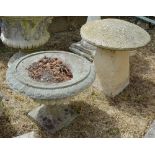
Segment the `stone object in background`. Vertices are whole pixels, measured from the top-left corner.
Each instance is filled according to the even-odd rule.
[[[27,53],[26,52],[26,51],[22,54],[21,50],[22,51],[30,49],[32,50],[33,49],[43,45],[49,40],[50,36],[50,35],[47,30],[49,22],[50,24],[51,22],[53,17],[37,16],[28,16],[30,17],[22,16],[4,16],[6,17],[2,17],[1,31],[1,35],[0,37],[3,43],[9,47],[11,47],[16,48],[20,50],[19,54],[17,54],[11,58],[8,64],[9,68],[13,61],[17,59]]]
[[[100,20],[89,22],[82,26],[81,31],[81,37],[89,43],[92,44],[97,47],[96,54],[94,60],[95,65],[98,78],[101,84],[102,88],[104,92],[107,96],[113,97],[119,94],[129,83],[129,55],[130,51],[131,51],[144,46],[149,42],[150,42],[150,37],[148,33],[144,30],[138,26],[129,22],[117,19],[103,19],[105,20]]]
[[[96,51],[96,47],[90,44],[86,41],[82,39],[80,42],[75,43],[71,44],[70,48],[69,46],[70,51],[71,51],[84,57],[91,61],[93,61],[93,59],[95,55]],[[88,16],[87,18],[87,22],[85,23],[96,20],[100,20],[102,18],[99,16]]]

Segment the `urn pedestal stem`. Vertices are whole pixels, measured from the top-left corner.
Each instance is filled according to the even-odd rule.
[[[47,100],[49,101],[44,100],[40,100],[41,106],[38,107],[29,112],[28,115],[32,120],[33,121],[38,124],[41,128],[47,132],[47,134],[53,134],[58,131],[72,123],[74,119],[78,116],[77,112],[74,111],[69,105],[69,100],[67,99],[63,99],[65,100]],[[38,103],[38,100],[37,101]]]

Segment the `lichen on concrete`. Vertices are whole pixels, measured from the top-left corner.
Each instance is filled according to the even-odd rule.
[[[86,59],[74,54],[62,51],[41,51],[43,52],[32,53],[34,54],[27,55],[19,59],[9,67],[6,75],[6,79],[8,83],[8,84],[13,90],[18,91],[22,93],[27,96],[31,97],[35,99],[59,99],[68,97],[73,96],[79,93],[90,86],[93,82],[95,79],[95,69],[94,64],[93,64],[87,60]],[[50,57],[57,57],[69,66],[73,75],[72,79],[68,81],[59,83],[48,83],[40,82],[36,81],[30,77],[29,77],[27,68],[34,62],[45,56]]]
[[[150,40],[150,37],[148,33],[138,26],[129,22],[117,19],[104,19],[102,20],[98,20],[86,23],[86,24],[82,26],[81,31],[81,37],[85,40],[92,44],[97,46],[98,47],[116,50],[126,50],[133,49],[145,46]]]

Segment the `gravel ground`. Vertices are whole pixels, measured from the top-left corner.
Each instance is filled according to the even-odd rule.
[[[150,27],[152,29],[147,28],[150,35],[151,35],[152,41],[145,47],[137,50],[136,55],[130,57],[130,70],[131,74],[130,79],[130,85],[120,94],[114,98],[108,98],[102,94],[98,91],[91,87],[84,92],[73,98],[70,104],[74,108],[81,114],[69,127],[63,129],[55,134],[48,136],[34,123],[27,117],[27,113],[39,105],[39,104],[32,101],[31,99],[11,90],[8,86],[5,81],[5,76],[7,68],[7,63],[9,59],[13,54],[16,50],[5,47],[1,42],[0,45],[0,91],[3,95],[3,99],[0,103],[0,108],[3,109],[3,113],[0,116],[0,137],[14,137],[31,131],[35,131],[39,133],[41,137],[143,137],[151,123],[155,118],[155,48],[155,28]],[[35,50],[68,50],[69,45],[73,42],[80,40],[79,31],[69,31],[67,32],[63,32],[51,35],[51,38],[48,43],[44,46]]]

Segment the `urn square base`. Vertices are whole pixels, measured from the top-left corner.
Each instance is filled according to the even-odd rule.
[[[28,114],[29,117],[39,126],[43,129],[49,134],[53,134],[58,131],[72,123],[72,122],[78,115],[72,108],[66,105],[42,105],[34,109],[30,112]]]
[[[100,90],[103,90],[104,94],[110,97],[114,97],[124,90],[128,85],[129,83],[129,52],[125,51],[116,51],[97,48],[97,52],[95,58],[95,63],[97,74],[97,79],[95,79],[99,82],[94,83],[95,87],[96,85],[100,85]],[[100,84],[95,84],[98,83]]]

